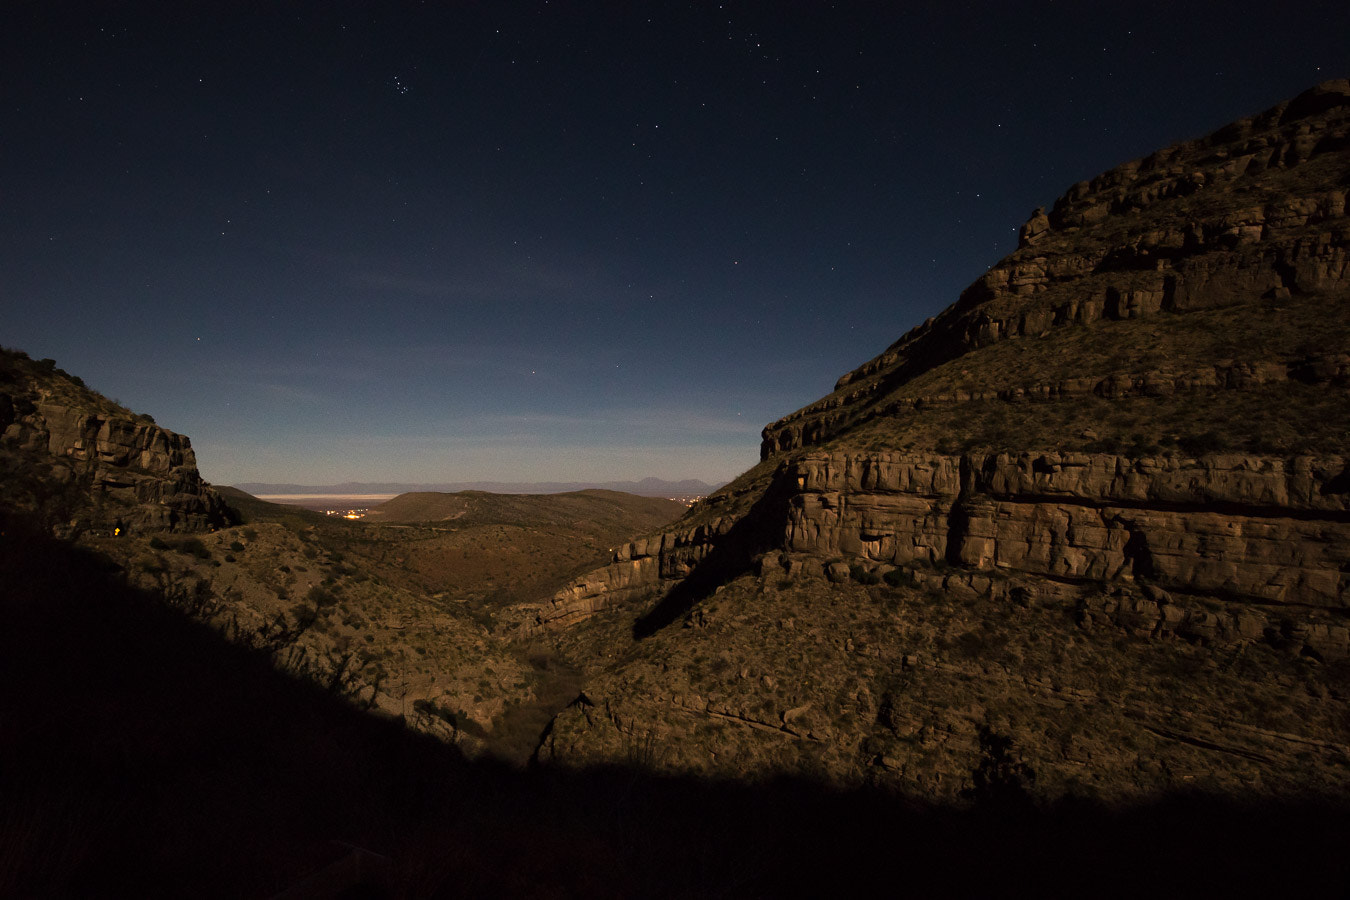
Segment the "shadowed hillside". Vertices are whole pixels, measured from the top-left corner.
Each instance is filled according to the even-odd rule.
[[[1350,813],[1310,803],[1247,806],[1197,795],[1111,812],[1087,804],[1035,809],[1018,799],[1015,770],[991,748],[984,799],[973,812],[944,809],[877,792],[837,792],[801,779],[780,779],[758,786],[653,777],[643,769],[663,748],[635,742],[629,764],[583,772],[541,769],[526,772],[463,760],[454,749],[352,708],[320,688],[277,674],[265,655],[228,644],[155,596],[127,587],[109,563],[6,516],[0,527],[0,616],[0,673],[11,686],[0,702],[0,895],[263,897],[305,883],[351,888],[353,845],[364,852],[364,896],[677,897],[848,892],[901,877],[907,889],[932,888],[955,894],[1025,887],[1049,895],[1137,896],[1146,891],[1225,893],[1237,897],[1323,891],[1350,876],[1343,846],[1350,837]],[[1279,861],[1253,869],[1252,859]]]

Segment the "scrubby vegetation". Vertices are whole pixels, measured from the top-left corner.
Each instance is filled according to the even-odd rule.
[[[803,779],[782,779],[759,787],[652,776],[646,768],[518,771],[490,763],[467,763],[452,747],[354,709],[315,685],[278,675],[264,654],[238,647],[116,579],[102,560],[8,520],[0,547],[1,677],[24,688],[0,696],[0,896],[154,895],[166,890],[197,896],[270,896],[319,871],[332,878],[352,852],[365,853],[364,877],[344,884],[365,896],[745,896],[853,893],[904,870],[906,886],[961,894],[1006,889],[1010,871],[1020,887],[1062,893],[1145,892],[1161,878],[1181,892],[1319,892],[1350,877],[1343,846],[1350,834],[1350,813],[1319,804],[1287,803],[1257,807],[1200,798],[1112,811],[1090,804],[1006,809],[993,818],[868,792],[840,792]],[[989,750],[991,784],[1015,779],[1017,747]],[[638,734],[631,741],[633,759],[643,765],[665,753],[661,740]],[[454,712],[424,702],[408,712],[455,724]],[[1252,869],[1249,859],[1269,855],[1283,864]]]
[[[1350,420],[1350,402],[1345,391],[1293,378],[1232,388],[1203,387],[1143,390],[1132,395],[1090,394],[1041,396],[1043,390],[1075,377],[1101,383],[1158,373],[1204,377],[1206,368],[1275,363],[1281,370],[1350,349],[1350,313],[1345,304],[1316,294],[1273,302],[1167,315],[1165,327],[1157,319],[1103,320],[1087,326],[1054,329],[1043,336],[1000,341],[915,377],[874,407],[855,412],[858,422],[845,439],[824,443],[825,450],[846,443],[850,448],[935,450],[945,453],[1050,449],[1142,455],[1241,452],[1266,455],[1343,453],[1347,439],[1342,423]],[[915,408],[894,405],[907,398],[933,398]],[[1002,391],[1008,399],[991,398]]]

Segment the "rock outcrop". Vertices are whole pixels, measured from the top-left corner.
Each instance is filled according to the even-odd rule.
[[[1344,664],[1350,653],[1350,81],[1331,81],[1271,110],[1083,181],[1022,226],[1018,249],[974,283],[949,307],[840,380],[830,395],[764,428],[760,465],[693,508],[670,532],[620,549],[613,561],[534,609],[534,626],[553,629],[563,644],[613,641],[614,621],[630,621],[637,646],[605,654],[624,661],[596,675],[582,701],[559,716],[539,753],[553,760],[620,759],[647,745],[664,747],[671,767],[721,773],[796,771],[803,765],[842,781],[886,781],[949,797],[966,790],[990,733],[1029,749],[1047,791],[1135,796],[1205,779],[1216,791],[1350,789]]]
[[[840,380],[833,394],[765,428],[758,477],[778,499],[733,516],[718,507],[736,483],[691,512],[682,529],[621,550],[612,564],[559,594],[539,622],[571,622],[610,603],[650,594],[685,576],[746,514],[758,518],[742,557],[773,550],[905,565],[947,564],[1088,584],[1142,575],[1172,589],[1295,607],[1343,608],[1350,551],[1345,389],[1350,372],[1350,81],[1330,81],[1266,112],[1126,164],[1077,185],[1023,226],[1020,248],[971,285],[955,304]]]
[[[35,362],[14,351],[4,351],[0,361],[0,451],[8,470],[5,501],[12,507],[39,513],[59,536],[87,530],[206,531],[228,522],[228,506],[199,476],[189,438],[156,426],[150,418],[133,414],[92,391],[48,361]]]
[[[615,550],[613,560],[610,564],[578,578],[544,602],[523,607],[521,622],[527,629],[564,626],[583,619],[613,605],[645,598],[664,583],[684,579],[705,558],[716,542],[732,525],[732,520],[714,519],[708,523],[681,530],[661,533],[623,544]]]
[[[926,402],[950,402],[961,391],[933,391],[919,376],[996,342],[1047,336],[1058,330],[1080,330],[1097,322],[1183,317],[1188,312],[1260,304],[1276,306],[1296,298],[1343,292],[1350,273],[1350,231],[1347,227],[1347,185],[1350,180],[1350,81],[1329,82],[1262,114],[1236,122],[1203,139],[1178,144],[1073,186],[1048,214],[1038,209],[1022,230],[1021,246],[969,287],[953,306],[904,335],[877,357],[841,378],[832,394],[764,429],[762,458],[828,440],[870,418],[892,416]],[[1290,372],[1326,377],[1337,365],[1310,364],[1303,357],[1320,356],[1314,349],[1292,347],[1289,358],[1262,360]],[[1098,380],[1076,371],[1073,385],[1097,391]]]

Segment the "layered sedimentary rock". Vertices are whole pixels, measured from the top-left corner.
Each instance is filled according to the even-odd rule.
[[[719,546],[729,572],[749,569],[765,552],[911,567],[946,565],[1085,586],[1140,577],[1169,590],[1293,608],[1344,609],[1350,556],[1350,474],[1345,463],[1350,334],[1350,81],[1323,83],[1288,103],[1079,183],[1022,227],[1020,247],[970,286],[955,303],[840,380],[832,394],[765,428],[759,469],[759,499],[729,514],[725,496],[747,488],[735,483],[691,513],[681,530],[620,551],[613,564],[558,595],[540,623],[573,621],[611,603],[664,592]]]
[[[906,334],[876,358],[842,377],[831,395],[765,428],[762,457],[827,440],[870,416],[890,414],[925,397],[903,385],[925,371],[993,343],[1111,320],[1141,319],[1344,290],[1350,270],[1350,230],[1347,226],[1347,159],[1350,149],[1350,81],[1329,82],[1258,116],[1240,120],[1203,139],[1178,144],[1075,185],[1047,213],[1038,209],[1021,230],[1020,247],[969,287],[952,307]],[[1337,366],[1292,359],[1268,363],[1326,379]],[[1095,380],[1077,376],[1082,387],[1096,387]]]
[[[1350,81],[1324,83],[1287,103],[1076,184],[1047,211],[1038,209],[1022,229],[1019,248],[970,286],[953,306],[906,334],[876,358],[840,378],[834,393],[764,428],[761,465],[690,512],[677,529],[618,549],[612,562],[533,608],[530,625],[574,624],[610,606],[651,601],[699,572],[707,586],[744,573],[847,576],[851,566],[906,568],[908,579],[940,589],[984,593],[1015,588],[1092,604],[1100,586],[1141,581],[1154,593],[1174,591],[1230,605],[1224,614],[1163,603],[1134,591],[1111,610],[1129,609],[1164,629],[1261,640],[1270,628],[1311,633],[1318,654],[1344,656],[1350,542],[1349,475],[1345,460],[1350,341]],[[1271,610],[1293,611],[1308,622],[1292,627]]]
[[[6,502],[13,507],[39,512],[60,535],[88,529],[109,530],[204,531],[224,523],[229,515],[225,503],[200,477],[189,439],[119,407],[91,391],[49,363],[36,363],[19,354],[5,351],[0,381],[0,450],[8,469]]]
[[[831,394],[764,428],[760,464],[692,509],[669,533],[620,549],[612,563],[532,609],[534,626],[553,629],[561,646],[595,647],[609,660],[546,735],[539,757],[563,761],[623,760],[647,754],[655,765],[726,776],[808,771],[847,783],[883,783],[929,796],[971,796],[995,737],[1027,762],[1018,790],[1132,798],[1187,786],[1240,794],[1350,791],[1345,664],[1350,652],[1350,82],[1334,82],[1216,132],[1112,169],[1030,216],[1016,251],[967,288],[953,305],[841,379]]]
[[[579,578],[544,602],[527,606],[521,622],[528,628],[564,626],[583,619],[614,604],[647,597],[660,585],[685,578],[705,558],[717,539],[731,527],[732,520],[714,519],[708,523],[677,531],[661,533],[623,544],[616,549],[611,563]]]
[[[828,575],[826,560],[849,559],[874,570],[878,565],[914,569],[922,581],[927,567],[950,565],[965,574],[959,583],[989,592],[994,584],[979,574],[1051,583],[1046,592],[1069,597],[1092,593],[1101,583],[1142,580],[1159,589],[1215,598],[1243,611],[1255,604],[1264,620],[1271,609],[1341,613],[1350,605],[1350,470],[1342,457],[1276,459],[1219,454],[1198,458],[1130,458],[1106,454],[1058,453],[945,456],[930,454],[811,452],[784,462],[774,479],[791,487],[781,503],[762,506],[751,526],[763,541],[745,549],[743,564],[767,547],[772,556],[758,558],[761,573],[780,565],[787,574]],[[581,578],[539,608],[537,625],[566,625],[614,604],[650,596],[688,575],[733,526],[720,517],[708,524],[624,545],[610,565]],[[1319,626],[1316,650],[1324,655],[1345,656],[1349,633],[1343,625]],[[935,585],[949,588],[950,575],[941,575]]]

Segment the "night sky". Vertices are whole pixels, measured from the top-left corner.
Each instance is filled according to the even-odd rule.
[[[651,476],[725,481],[757,462],[759,428],[830,391],[836,379],[948,304],[985,269],[1015,247],[1017,226],[1079,179],[1270,106],[1322,80],[1350,75],[1350,3],[1129,2],[867,3],[70,3],[8,1],[0,13],[0,344],[52,359],[96,389],[192,438],[203,475],[213,482],[605,480]]]

